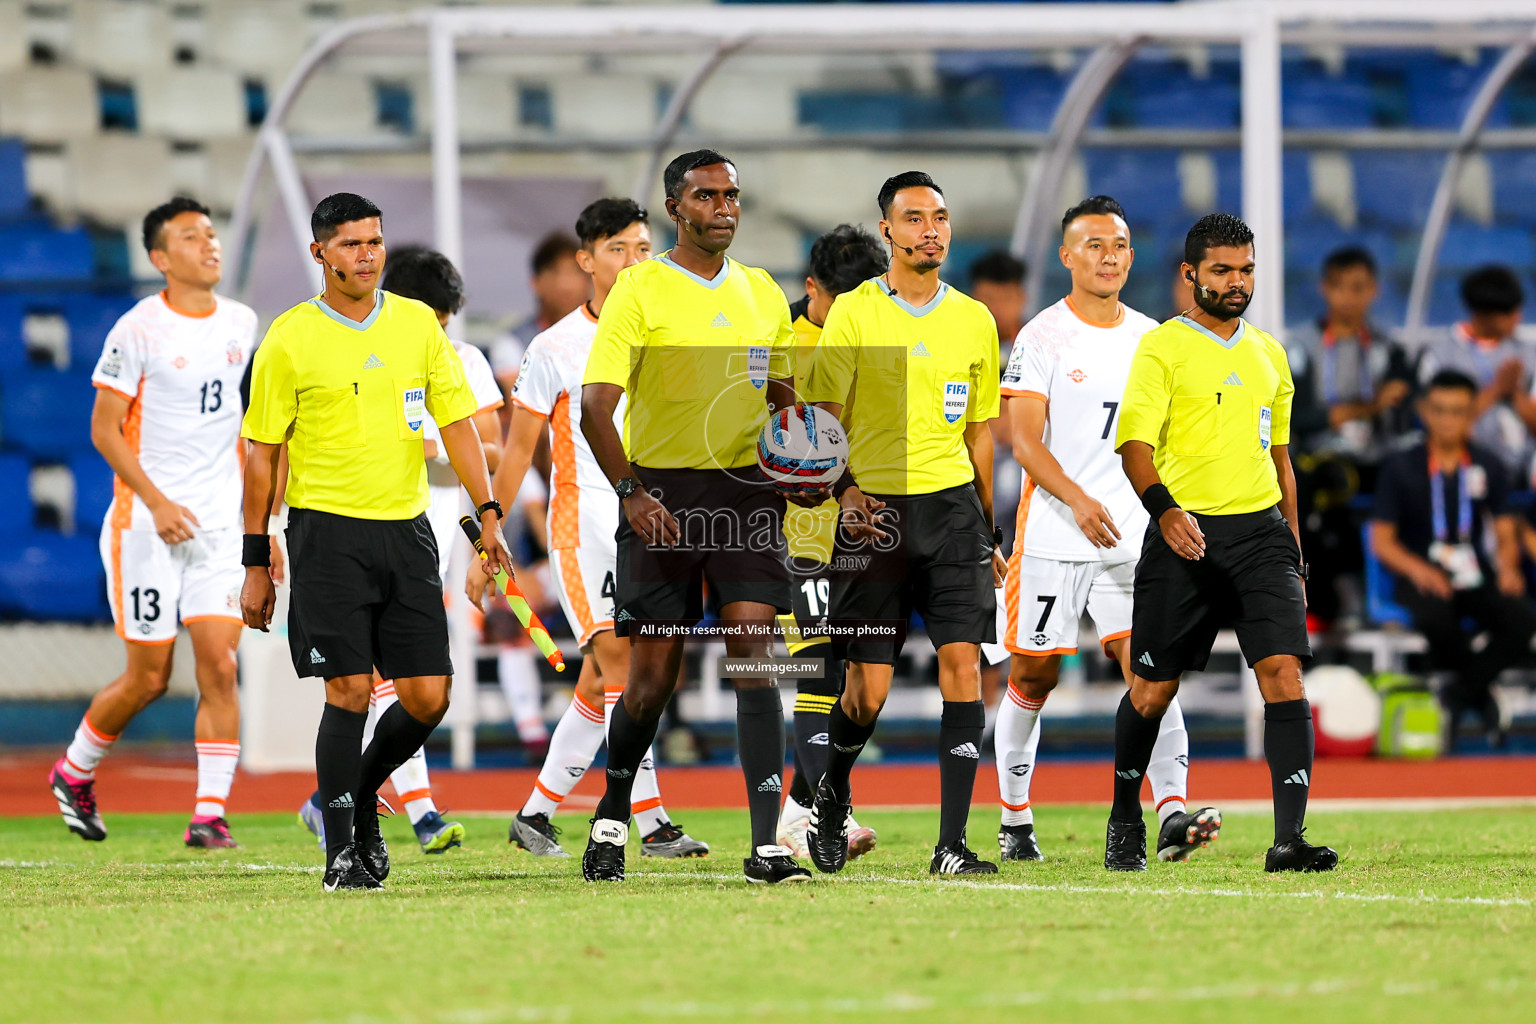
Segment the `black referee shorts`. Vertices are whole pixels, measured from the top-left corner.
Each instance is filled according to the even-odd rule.
[[[410,520],[369,520],[298,508],[290,510],[286,533],[290,564],[289,644],[297,675],[329,678],[378,672],[385,679],[453,674],[436,542],[425,513]]]
[[[935,649],[949,643],[988,643],[995,642],[996,601],[991,563],[993,539],[973,484],[967,484],[923,495],[872,495],[887,504],[880,514],[889,540],[851,544],[840,529],[833,553],[831,596],[832,624],[846,660],[863,663],[894,664],[904,643],[906,626],[913,612],[917,612]]]
[[[1168,547],[1155,520],[1148,526],[1136,572],[1131,643],[1132,670],[1140,677],[1155,681],[1173,680],[1186,671],[1204,670],[1217,632],[1226,625],[1234,629],[1249,667],[1273,655],[1293,655],[1308,661],[1312,655],[1307,630],[1303,585],[1298,573],[1300,553],[1290,529],[1277,507],[1262,511],[1233,515],[1195,515],[1206,542],[1206,554],[1196,562],[1182,558]]]
[[[615,580],[615,633],[619,636],[641,635],[632,627],[645,622],[691,624],[703,618],[703,584],[707,581],[715,607],[741,602],[762,603],[786,613],[792,605],[782,525],[785,501],[763,478],[755,465],[733,470],[663,469],[633,467],[641,483],[664,505],[678,523],[680,541],[673,547],[653,546],[633,531],[625,515],[619,515]]]

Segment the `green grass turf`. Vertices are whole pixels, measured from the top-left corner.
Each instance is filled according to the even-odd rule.
[[[1116,1021],[1479,1021],[1536,1019],[1536,812],[1531,809],[1314,814],[1311,831],[1344,854],[1334,876],[1265,876],[1268,814],[1229,815],[1218,843],[1184,866],[1154,863],[1146,875],[1107,875],[1101,868],[1104,809],[1068,806],[1038,812],[1046,863],[1005,865],[995,882],[932,881],[925,873],[937,816],[924,810],[860,813],[880,834],[880,848],[836,877],[769,890],[744,884],[740,872],[745,813],[693,812],[677,815],[692,834],[715,845],[713,857],[680,863],[640,859],[632,843],[627,883],[597,887],[580,881],[578,860],[537,860],[506,846],[504,820],[468,818],[468,847],[427,859],[415,848],[403,818],[385,821],[396,864],[383,893],[322,894],[315,843],[287,816],[237,816],[233,826],[245,849],[208,853],[181,848],[182,817],[107,814],[111,836],[103,845],[79,842],[54,818],[0,819],[0,1007],[15,1021],[417,1022],[749,1020]],[[991,808],[972,812],[974,846],[993,853]],[[564,819],[566,848],[579,855],[584,821]]]

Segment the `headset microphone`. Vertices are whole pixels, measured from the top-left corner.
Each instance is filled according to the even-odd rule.
[[[1209,300],[1219,296],[1219,293],[1215,290],[1199,284],[1195,279],[1193,273],[1185,273],[1186,280],[1191,284],[1192,288],[1200,292],[1202,296]]]
[[[915,252],[915,247],[904,246],[894,242],[888,230],[885,233],[885,240],[894,247],[902,249],[910,258]]]

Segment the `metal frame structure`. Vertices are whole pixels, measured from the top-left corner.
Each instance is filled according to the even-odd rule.
[[[1242,213],[1257,234],[1258,278],[1252,312],[1253,321],[1278,330],[1284,323],[1280,86],[1281,44],[1435,48],[1515,43],[1486,78],[1448,158],[1426,227],[1410,303],[1409,331],[1420,329],[1457,178],[1468,154],[1476,148],[1494,100],[1536,45],[1536,6],[1525,0],[1192,0],[1177,5],[1069,4],[910,6],[813,5],[690,7],[437,8],[350,20],[331,29],[312,45],[274,98],[242,178],[229,246],[238,262],[244,252],[262,169],[269,165],[295,240],[320,284],[307,252],[309,203],[284,123],[304,85],[324,61],[341,52],[420,54],[426,41],[434,116],[431,144],[436,245],[457,262],[463,255],[463,235],[456,85],[460,55],[485,52],[666,53],[704,55],[671,101],[651,139],[648,164],[636,182],[635,194],[648,194],[691,103],[719,67],[737,52],[776,53],[1097,47],[1070,85],[1023,195],[1012,239],[1013,250],[1029,257],[1038,285],[1062,178],[1103,92],[1138,48],[1150,44],[1238,44],[1241,52]]]

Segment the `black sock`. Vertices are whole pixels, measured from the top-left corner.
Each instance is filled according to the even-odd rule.
[[[1141,792],[1145,775],[1159,731],[1162,715],[1154,719],[1143,717],[1135,708],[1127,689],[1117,710],[1115,725],[1114,791],[1111,818],[1121,822],[1137,822],[1142,820]]]
[[[421,748],[435,727],[414,718],[398,700],[380,716],[371,742],[363,753],[360,777],[358,785],[360,799],[372,799],[389,776]]]
[[[751,824],[751,843],[754,851],[758,846],[775,845],[785,762],[785,734],[781,694],[776,687],[736,690],[739,758],[745,778]]]
[[[845,803],[850,802],[851,770],[864,746],[874,731],[876,722],[872,721],[867,725],[860,725],[848,716],[839,701],[834,703],[828,721],[829,740],[827,765],[825,776],[838,800]]]
[[[353,814],[359,783],[362,758],[362,738],[368,717],[366,712],[355,712],[327,703],[324,707],[318,730],[315,749],[317,789],[325,832],[327,867],[339,852],[353,842]]]
[[[985,709],[982,701],[971,702],[943,701],[939,738],[939,763],[941,794],[941,813],[938,846],[944,846],[964,840],[980,755],[980,744],[985,725]]]
[[[1271,775],[1274,812],[1274,842],[1278,844],[1298,838],[1304,825],[1314,754],[1314,734],[1309,701],[1302,699],[1265,704],[1264,749]]]
[[[615,704],[610,720],[607,737],[608,751],[606,773],[606,789],[596,811],[596,817],[628,823],[631,817],[631,795],[636,772],[657,734],[660,718],[645,723],[638,721],[631,716],[622,697]]]
[[[829,746],[829,717],[832,705],[836,704],[842,688],[843,661],[827,655],[824,660],[825,670],[822,677],[800,679],[793,715],[796,776],[790,792],[791,797],[808,808],[816,786],[827,769]],[[814,646],[810,651],[831,651],[830,643]]]

